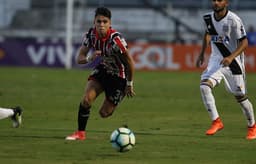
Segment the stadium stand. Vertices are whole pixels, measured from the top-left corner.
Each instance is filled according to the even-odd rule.
[[[9,26],[12,20],[12,18],[18,13],[15,11],[22,10],[26,10],[30,8],[30,0],[0,0],[0,28],[4,28]]]
[[[109,0],[74,0],[74,18],[73,22],[74,32],[74,39],[80,39],[82,33],[91,26],[93,19],[94,9],[99,6],[105,6],[111,8],[113,15],[112,23],[115,28],[127,35],[126,37],[130,40],[137,40],[144,39],[148,41],[158,41],[163,42],[175,40],[176,33],[182,33],[182,38],[189,43],[196,41],[203,30],[203,26],[201,20],[202,14],[210,10],[210,0],[198,0],[194,1],[188,0],[135,0],[123,1]],[[17,36],[22,37],[26,36],[45,37],[65,37],[66,13],[66,0],[46,0],[42,1],[34,0],[14,0],[10,1],[4,0],[0,0],[0,14],[4,16],[0,22],[0,35],[5,36]],[[241,18],[245,20],[245,24],[256,27],[255,18],[256,0],[243,0],[242,2],[237,0],[230,0],[232,4],[230,8],[237,11]],[[7,7],[11,8],[10,12],[5,12]]]

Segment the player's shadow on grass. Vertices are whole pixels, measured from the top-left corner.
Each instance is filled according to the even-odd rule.
[[[200,137],[200,136],[190,135],[188,134],[184,135],[176,133],[166,133],[150,132],[143,132],[133,131],[136,136],[138,135],[145,136],[161,136],[174,137],[178,137],[176,136],[180,137],[182,136],[185,137],[183,136],[190,137]],[[89,130],[88,132],[98,133],[102,133],[111,134],[111,132],[110,131],[98,130]],[[205,137],[204,135],[200,135],[203,137]]]
[[[32,131],[36,132],[37,134],[30,135],[28,132],[23,133],[21,132],[17,132],[14,134],[3,135],[3,134],[0,135],[0,139],[3,138],[7,137],[16,138],[21,138],[40,139],[56,139],[65,140],[66,135],[67,135],[73,130],[63,129],[29,129]],[[134,134],[137,136],[158,136],[177,137],[185,137],[183,136],[190,137],[200,137],[205,138],[205,135],[201,134],[196,136],[192,134],[186,134],[186,135],[175,133],[170,133],[150,132],[146,132],[134,131]],[[112,134],[111,133],[111,131],[103,130],[89,130],[86,132],[91,133],[100,133],[108,135]],[[54,135],[49,134],[52,132],[53,133],[59,133]],[[39,134],[38,131],[40,131],[40,133],[44,133],[45,131],[45,134]],[[97,139],[97,137],[95,138],[90,138],[93,139]],[[92,136],[94,135],[89,135]],[[6,132],[5,134],[7,134]]]
[[[45,135],[46,136],[42,135],[23,135],[19,134],[17,135],[0,135],[0,139],[3,138],[7,138],[5,137],[12,138],[19,139],[17,138],[24,139],[62,139],[62,140],[66,138],[62,136],[51,136],[47,135],[49,136]]]

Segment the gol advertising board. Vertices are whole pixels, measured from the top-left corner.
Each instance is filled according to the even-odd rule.
[[[6,38],[0,42],[0,66],[22,66],[45,67],[65,67],[66,57],[65,43],[62,41],[44,40],[40,40],[32,38],[26,39],[22,39]],[[175,45],[171,44],[143,43],[129,43],[129,48],[130,54],[133,58],[135,62],[135,68],[138,70],[145,70],[156,71],[160,70],[169,71],[196,71],[201,70],[195,67],[196,60],[200,50],[200,45]],[[256,47],[248,47],[246,51],[246,58],[245,62],[246,64],[246,68],[248,72],[256,72]],[[73,44],[72,57],[72,66],[75,68],[82,67],[76,64],[76,59],[77,53],[80,43]],[[207,49],[206,54],[206,62],[208,58],[210,53],[210,49]],[[87,67],[91,67],[96,63],[92,63]],[[204,63],[203,68],[206,66]]]

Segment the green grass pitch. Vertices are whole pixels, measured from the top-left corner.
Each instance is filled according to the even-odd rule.
[[[103,99],[103,95],[99,97],[93,105],[90,119],[88,123],[88,139],[84,141],[65,141],[65,136],[73,132],[77,126],[77,108],[81,99],[89,71],[83,70],[74,70],[35,68],[22,68],[0,67],[0,107],[7,107],[20,105],[24,108],[23,125],[17,129],[12,128],[10,119],[0,120],[0,163],[17,164],[161,164],[168,164],[172,163],[179,164],[239,164],[243,163],[250,164],[256,163],[255,153],[256,141],[249,141],[245,139],[247,131],[245,117],[232,95],[226,92],[222,84],[214,92],[217,104],[225,126],[223,130],[214,136],[205,136],[205,130],[210,126],[210,119],[202,104],[199,89],[200,73],[184,72],[149,72],[137,71],[134,80],[136,96],[131,99],[125,98],[111,118],[104,119],[100,118],[98,111]],[[134,131],[136,138],[136,145],[131,151],[124,153],[116,152],[111,146],[109,137],[112,131],[125,124]],[[249,96],[255,107],[255,84],[256,78],[255,74],[247,74]]]

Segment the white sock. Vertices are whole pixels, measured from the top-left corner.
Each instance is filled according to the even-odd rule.
[[[12,109],[4,108],[0,108],[0,119],[2,119],[13,116],[14,112]]]
[[[254,112],[253,107],[251,103],[248,99],[245,100],[239,103],[241,105],[242,109],[243,112],[246,117],[248,122],[248,126],[251,127],[255,124]]]
[[[212,121],[217,119],[219,116],[216,106],[215,101],[215,99],[212,93],[212,89],[209,86],[205,85],[200,85],[200,88],[202,99],[206,109],[207,110],[210,117]]]

